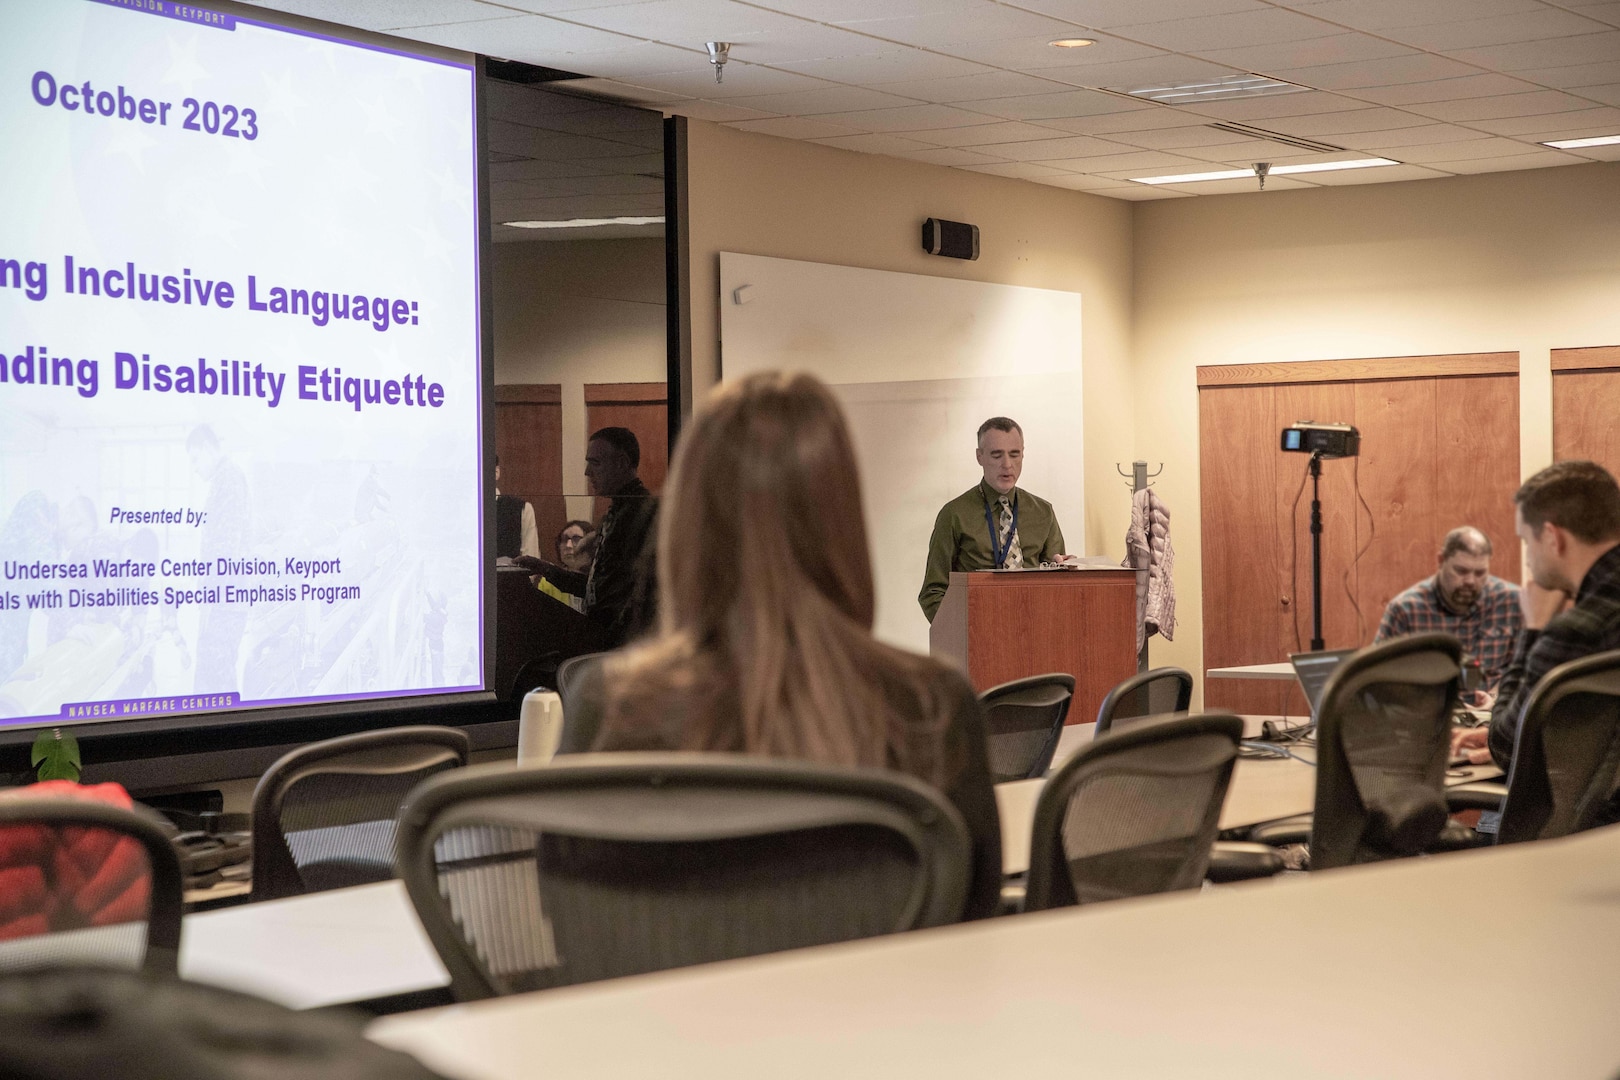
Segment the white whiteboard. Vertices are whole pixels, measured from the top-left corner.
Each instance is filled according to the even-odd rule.
[[[929,627],[917,603],[933,519],[944,502],[975,485],[981,475],[973,456],[977,426],[990,415],[1009,415],[1024,427],[1027,459],[1020,486],[1052,502],[1073,554],[1080,554],[1084,520],[1080,294],[722,252],[720,280],[721,372],[725,379],[769,369],[808,370],[830,384],[848,413],[861,474],[877,590],[877,635],[892,644],[926,653]]]

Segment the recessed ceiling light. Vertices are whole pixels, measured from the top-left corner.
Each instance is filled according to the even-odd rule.
[[[1396,165],[1401,163],[1384,157],[1344,161],[1274,166],[1268,171],[1270,176],[1367,168]],[[1174,184],[1249,178],[1255,177],[1254,169],[1239,169],[1130,179],[1135,182],[1151,185]]]
[[[642,225],[663,224],[666,219],[662,216],[622,216],[609,218],[577,218],[573,219],[513,221],[501,222],[506,226],[527,229],[581,228],[614,225]]]
[[[1048,44],[1053,47],[1064,48],[1078,48],[1090,46],[1096,44],[1095,39],[1077,38],[1065,38],[1051,41]]]
[[[1156,85],[1132,89],[1106,88],[1115,92],[1168,104],[1181,104],[1302,92],[1310,88],[1253,74],[1243,74],[1172,85]]]
[[[1576,149],[1588,147],[1620,144],[1620,134],[1606,136],[1543,142],[1545,146],[1561,149]]]

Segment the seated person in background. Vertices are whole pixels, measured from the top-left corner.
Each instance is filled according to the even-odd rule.
[[[924,584],[918,598],[925,616],[931,623],[948,588],[950,572],[1039,566],[1042,562],[1067,562],[1063,536],[1050,503],[1017,487],[1023,463],[1024,444],[1022,428],[1008,417],[992,417],[979,426],[976,457],[983,474],[979,484],[946,504],[937,515],[928,550]]]
[[[526,500],[515,496],[503,495],[500,491],[501,472],[498,454],[495,463],[497,557],[538,556],[540,552],[534,507]]]
[[[1523,623],[1518,587],[1489,574],[1492,545],[1479,529],[1463,525],[1447,533],[1438,557],[1437,574],[1412,586],[1389,602],[1373,643],[1416,633],[1445,632],[1458,637],[1466,654],[1479,662],[1485,690],[1473,703],[1486,707],[1502,676]]]
[[[1502,770],[1510,769],[1523,710],[1540,680],[1557,665],[1620,647],[1620,487],[1606,470],[1590,461],[1566,461],[1549,466],[1526,481],[1515,495],[1517,533],[1524,542],[1529,580],[1521,591],[1524,626],[1500,684],[1488,731],[1472,728],[1454,738],[1454,752],[1467,751],[1472,760],[1483,763],[1487,747],[1491,758]]]
[[[934,661],[887,646],[873,638],[874,585],[857,469],[844,418],[829,390],[812,376],[760,373],[723,388],[697,417],[679,445],[659,534],[659,633],[640,646],[616,655],[580,688],[581,707],[602,713],[596,750],[732,751],[847,766],[888,767],[938,786],[962,813],[972,835],[974,863],[967,918],[991,916],[999,904],[1001,865],[998,813],[988,771],[984,717],[973,691],[962,676]]]
[[[576,572],[587,572],[590,565],[590,559],[582,556],[581,552],[587,537],[593,534],[593,528],[590,522],[582,520],[572,520],[567,523],[557,536],[554,545],[558,564],[568,570]]]
[[[598,543],[595,558],[584,573],[538,559],[524,561],[522,565],[543,577],[553,588],[541,590],[555,597],[558,592],[580,598],[586,622],[582,633],[575,635],[569,654],[617,648],[644,629],[646,616],[639,598],[644,594],[655,568],[644,554],[650,544],[658,512],[658,502],[637,476],[640,460],[639,442],[633,432],[621,427],[608,427],[595,432],[588,443],[585,474],[593,495],[611,497],[611,505],[596,528]]]

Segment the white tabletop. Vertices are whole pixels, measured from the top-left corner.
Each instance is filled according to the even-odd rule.
[[[1223,678],[1291,681],[1297,677],[1291,662],[1273,663],[1206,669],[1206,678]]]
[[[973,1080],[1002,1074],[1150,1078],[1386,1078],[1609,1077],[1620,1055],[1620,828],[1562,840],[1411,859],[1287,879],[1030,915],[384,1018],[371,1025],[370,1036],[460,1080],[528,1080],[540,1068],[547,1077],[733,1080],[920,1077]]]
[[[380,883],[187,915],[183,924],[179,971],[183,978],[249,992],[297,1009],[349,1003],[449,985],[448,975],[420,923],[401,882]]]

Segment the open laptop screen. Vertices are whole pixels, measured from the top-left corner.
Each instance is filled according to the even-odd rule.
[[[1357,651],[1353,649],[1343,649],[1292,654],[1289,659],[1309,703],[1313,720],[1317,713],[1319,702],[1326,684],[1343,659]]]

